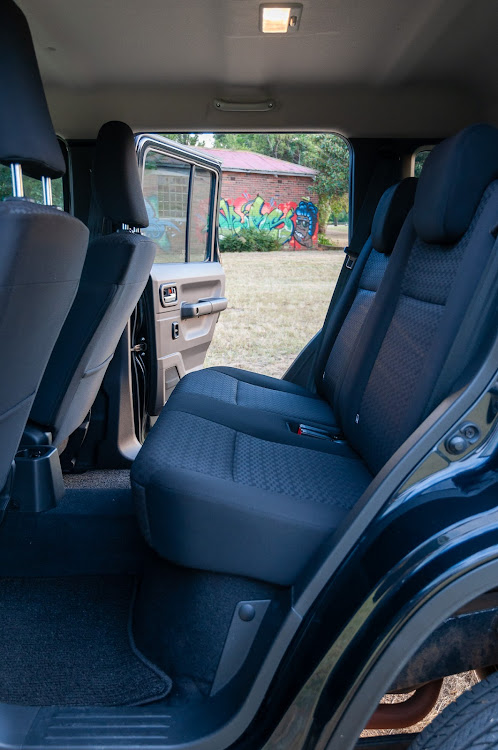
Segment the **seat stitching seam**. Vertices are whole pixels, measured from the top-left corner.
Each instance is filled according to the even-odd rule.
[[[8,418],[35,396],[36,389],[27,396],[8,408],[7,410],[0,413],[0,422],[1,422]]]
[[[400,298],[404,297],[403,298],[424,304],[432,305],[438,307],[444,308],[446,306],[446,302],[441,303],[416,297],[405,292],[400,292]]]
[[[231,466],[231,470],[232,482],[236,483],[235,476],[235,456],[236,452],[237,440],[239,434],[236,430],[233,442],[232,461]]]

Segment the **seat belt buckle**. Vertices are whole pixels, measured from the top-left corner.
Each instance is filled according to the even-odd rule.
[[[303,424],[299,424],[297,430],[297,434],[310,437],[331,441],[343,440],[342,434],[338,433],[337,434],[327,429]]]
[[[352,270],[355,264],[357,258],[358,257],[349,253],[349,246],[344,248],[344,252],[345,252],[347,256],[345,265],[348,270]]]

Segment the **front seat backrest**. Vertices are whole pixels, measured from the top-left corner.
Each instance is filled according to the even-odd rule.
[[[121,122],[107,122],[100,130],[97,140],[93,175],[94,207],[100,218],[92,217],[91,225],[112,224],[113,233],[97,237],[90,242],[78,292],[49,362],[30,416],[31,421],[51,432],[54,445],[60,447],[63,442],[83,421],[91,408],[122,333],[146,285],[155,256],[156,246],[151,240],[139,233],[139,229],[148,227],[148,218],[140,182],[133,135],[129,127]]]
[[[61,177],[65,171],[65,162],[50,119],[28,25],[21,11],[11,0],[3,0],[0,12],[0,57],[2,101],[0,112],[0,163],[11,167],[14,194],[0,202],[0,339],[2,350],[2,365],[0,369],[0,492],[5,484],[39,383],[51,352],[76,293],[88,242],[88,230],[82,223],[55,207],[36,203],[23,197],[23,172],[42,181],[46,203],[50,203],[51,179]]]

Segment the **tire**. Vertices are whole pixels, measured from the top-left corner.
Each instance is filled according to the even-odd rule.
[[[427,728],[422,731],[411,745],[409,750],[491,750],[498,749],[498,672],[488,678],[476,684],[469,690],[465,692],[453,703],[448,706]]]

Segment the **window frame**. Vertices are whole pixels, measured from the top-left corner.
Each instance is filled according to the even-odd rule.
[[[415,150],[411,155],[410,166],[410,177],[414,177],[415,173],[416,159],[419,154],[425,152],[431,152],[436,144],[432,143],[433,144],[428,144],[419,146]]]
[[[141,185],[143,186],[146,158],[149,152],[154,151],[184,162],[190,166],[187,200],[185,244],[184,261],[171,261],[171,262],[198,263],[215,262],[218,258],[217,247],[219,206],[221,175],[221,164],[211,158],[204,157],[201,153],[197,153],[190,149],[167,139],[162,136],[153,134],[143,134],[137,136],[135,140]],[[211,173],[215,177],[211,181],[210,210],[214,219],[210,223],[206,243],[206,255],[204,260],[190,260],[191,231],[191,207],[195,177],[196,167],[204,169]],[[168,265],[167,260],[160,265]]]

